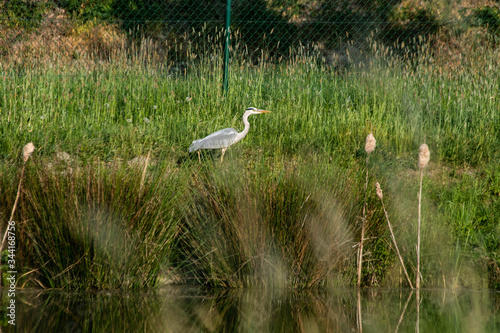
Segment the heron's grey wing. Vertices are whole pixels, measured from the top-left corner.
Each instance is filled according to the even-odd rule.
[[[217,149],[224,148],[228,147],[233,144],[238,133],[235,129],[231,128],[226,128],[211,134],[204,138],[193,141],[189,148],[189,152],[193,152],[202,149]]]

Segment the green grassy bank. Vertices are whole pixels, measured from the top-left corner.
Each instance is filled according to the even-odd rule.
[[[500,287],[500,157],[499,68],[495,60],[464,61],[459,69],[437,67],[424,55],[402,63],[394,59],[382,66],[383,50],[375,58],[346,70],[336,70],[317,57],[305,55],[278,65],[263,60],[257,67],[237,56],[231,65],[230,89],[225,96],[221,91],[221,73],[216,59],[199,60],[186,76],[173,75],[172,67],[148,64],[147,58],[123,58],[90,66],[60,63],[4,67],[0,80],[0,219],[4,229],[15,201],[22,163],[20,153],[24,143],[33,142],[37,148],[26,166],[18,207],[15,214],[19,286],[82,288],[139,288],[170,282],[207,284],[217,286],[286,286],[296,288],[356,285],[356,254],[365,194],[366,156],[364,145],[367,134],[373,132],[378,144],[371,156],[366,210],[367,226],[362,284],[368,286],[407,286],[389,237],[385,216],[375,190],[375,181],[382,185],[385,204],[411,279],[415,281],[417,205],[419,184],[418,147],[425,142],[431,150],[431,164],[425,169],[422,204],[422,287]],[[249,136],[229,149],[222,164],[217,152],[198,155],[186,153],[190,142],[227,126],[242,129],[241,114],[249,105],[273,111],[269,114],[252,116]]]

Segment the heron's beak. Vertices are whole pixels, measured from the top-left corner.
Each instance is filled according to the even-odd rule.
[[[262,110],[257,110],[261,113],[269,113],[272,111]]]

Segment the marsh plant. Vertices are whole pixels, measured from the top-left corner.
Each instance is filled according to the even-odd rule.
[[[484,268],[473,270],[494,287],[500,286],[497,229],[500,209],[499,134],[497,49],[486,46],[463,59],[461,66],[439,66],[439,57],[424,43],[406,59],[393,55],[390,48],[374,47],[369,61],[350,64],[346,69],[327,62],[321,52],[296,49],[280,63],[264,52],[255,60],[235,39],[229,73],[230,90],[221,92],[220,50],[209,42],[200,50],[188,45],[175,51],[153,45],[145,39],[139,44],[120,48],[100,58],[40,57],[27,61],[2,63],[0,99],[0,219],[7,222],[19,191],[18,205],[13,217],[19,225],[19,259],[25,266],[18,285],[75,288],[137,288],[175,280],[219,286],[281,285],[299,288],[362,285],[396,286],[400,264],[387,236],[386,210],[404,263],[421,261],[414,258],[415,220],[431,222],[422,224],[421,270],[426,272],[426,286],[442,286],[453,277],[455,244],[461,244],[461,258]],[[228,151],[222,164],[209,154],[201,162],[187,151],[191,141],[222,128],[240,126],[242,111],[254,104],[274,111],[271,117],[252,119],[252,131],[246,139]],[[426,179],[426,202],[419,193],[419,210],[415,210],[414,193],[421,192],[415,174],[420,172],[421,185],[425,168],[414,165],[415,146],[422,136],[433,149],[435,167]],[[36,159],[25,164],[25,176],[20,177],[19,147],[30,141],[37,143]],[[189,64],[159,62],[155,49],[180,54]],[[379,199],[368,190],[371,173],[384,185],[384,210]],[[463,270],[457,285],[474,286]],[[361,144],[369,131],[376,128],[377,152],[374,137]]]
[[[14,216],[17,206],[22,187],[22,182],[24,175],[26,165],[31,155],[35,150],[35,145],[31,142],[23,147],[22,153],[23,165],[22,164],[19,180],[19,182],[14,202],[12,209],[9,220],[7,222],[6,226],[9,226]],[[0,255],[6,245],[6,241],[8,238],[8,231],[7,227],[4,233],[0,246]],[[3,277],[0,273],[0,284],[1,286],[1,281]],[[15,226],[12,233],[15,234]],[[1,266],[1,254],[0,256],[0,268]],[[15,245],[15,236],[13,239]]]
[[[92,289],[137,288],[155,285],[165,265],[165,256],[169,253],[176,228],[174,203],[181,194],[173,192],[180,180],[167,169],[161,167],[140,182],[142,170],[128,169],[119,164],[109,165],[97,161],[85,166],[70,165],[66,162],[48,167],[47,160],[38,160],[26,168],[23,190],[16,215],[18,230],[18,257],[25,267],[25,272],[18,285],[34,285],[45,288],[75,288]]]
[[[382,208],[384,212],[390,233],[393,244],[402,268],[403,270],[409,286],[413,289],[413,284],[412,284],[405,266],[404,261],[401,254],[400,253],[394,233],[393,228],[390,222],[388,214],[383,201],[383,192],[379,183],[377,181],[376,183],[376,193],[379,198],[381,202]]]
[[[177,239],[175,258],[182,275],[193,281],[205,284],[229,287],[269,286],[307,289],[325,285],[329,282],[345,283],[344,274],[351,256],[352,238],[348,224],[349,210],[342,196],[346,194],[339,187],[332,192],[313,175],[305,181],[295,169],[285,166],[278,178],[267,176],[261,171],[252,176],[253,171],[233,166],[221,166],[217,169],[200,169],[193,178],[192,187],[184,201],[186,205],[179,235]]]
[[[421,214],[422,192],[422,185],[424,170],[427,166],[429,162],[430,158],[430,151],[427,145],[425,143],[420,146],[419,151],[419,159],[418,161],[420,173],[420,177],[418,201],[418,219],[417,224],[418,222],[417,235],[417,244],[416,248],[417,252],[417,259],[416,288],[419,289],[420,287],[420,278],[421,280],[420,271],[420,248],[421,226]]]
[[[368,169],[370,154],[374,151],[376,146],[376,142],[375,138],[371,132],[366,138],[365,147],[365,151],[367,155],[366,160],[366,170],[365,193],[361,223],[361,233],[359,245],[358,250],[358,275],[357,286],[359,287],[361,284],[362,265],[363,257],[363,250],[365,233],[366,223],[367,223],[366,219],[367,199],[368,191],[369,169]]]

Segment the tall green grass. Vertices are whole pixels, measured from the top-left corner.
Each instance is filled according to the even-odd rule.
[[[325,180],[318,173],[312,173],[300,167],[280,164],[277,169],[269,169],[268,162],[253,166],[244,164],[243,160],[239,159],[231,165],[198,170],[193,176],[193,189],[186,199],[185,215],[181,223],[182,230],[178,238],[175,255],[183,272],[197,282],[234,287],[261,285],[278,287],[309,288],[326,284],[328,280],[347,285],[345,277],[354,272],[348,272],[347,265],[352,259],[353,232],[348,224],[354,220],[352,203],[346,198],[351,181],[334,167],[322,169],[331,173]]]
[[[318,54],[304,54],[280,63],[263,58],[257,66],[236,45],[230,71],[230,88],[226,94],[222,93],[219,56],[197,56],[188,48],[185,55],[194,61],[180,76],[174,64],[158,64],[145,56],[117,55],[114,62],[54,62],[2,67],[0,101],[0,219],[6,222],[19,175],[19,149],[27,142],[35,142],[34,163],[27,167],[20,204],[14,218],[20,227],[19,253],[25,274],[22,283],[52,287],[85,288],[130,288],[153,285],[166,276],[180,281],[232,287],[258,285],[287,286],[297,288],[352,284],[355,279],[355,239],[359,239],[359,220],[364,200],[365,164],[364,139],[372,130],[377,139],[377,149],[370,158],[370,174],[384,185],[385,200],[405,261],[414,262],[415,193],[418,186],[416,151],[424,139],[434,154],[428,173],[430,186],[428,203],[424,201],[422,259],[423,286],[447,286],[464,272],[456,268],[472,261],[483,268],[480,279],[464,279],[454,285],[482,285],[486,275],[491,286],[499,286],[496,229],[498,219],[499,155],[498,68],[469,64],[456,71],[439,69],[431,63],[429,54],[405,61],[374,53],[373,58],[344,70],[329,64]],[[383,213],[370,181],[367,194],[367,230],[362,284],[367,285],[397,285],[402,276],[390,245]],[[227,151],[224,163],[219,163],[215,151],[202,154],[202,162],[186,152],[191,141],[225,127],[242,128],[241,114],[249,105],[273,111],[269,114],[250,118],[251,128],[248,137]],[[479,198],[465,219],[454,219],[471,198],[458,195],[469,186],[461,176],[466,172],[476,179]],[[142,184],[143,170],[127,163],[150,152],[151,159]],[[59,159],[63,151],[70,155],[69,161]],[[457,262],[457,239],[461,246]]]
[[[88,289],[141,288],[155,285],[159,277],[164,277],[165,257],[169,254],[176,232],[175,216],[176,210],[175,203],[183,193],[175,191],[184,180],[166,165],[156,166],[141,188],[139,180],[141,172],[136,168],[126,168],[118,164],[105,164],[98,160],[86,166],[78,166],[76,161],[63,161],[49,162],[42,156],[32,166],[28,165],[24,180],[24,190],[15,219],[17,228],[17,262],[23,269],[22,283],[47,288],[63,287],[77,289],[81,288]],[[6,199],[12,197],[8,180],[16,178],[15,169],[6,169],[10,177],[2,177],[2,186]]]
[[[374,128],[385,151],[399,155],[409,155],[425,135],[441,160],[460,164],[464,161],[476,165],[498,157],[497,150],[491,148],[498,144],[497,132],[499,124],[496,99],[498,80],[496,70],[489,73],[464,72],[451,77],[422,70],[376,68],[338,73],[312,59],[309,63],[293,62],[286,64],[255,67],[250,65],[232,66],[229,92],[224,97],[220,88],[220,73],[209,64],[201,62],[192,75],[179,77],[140,65],[121,64],[91,71],[78,69],[62,74],[60,68],[35,68],[23,73],[3,71],[0,104],[2,115],[0,126],[7,140],[1,142],[2,158],[10,159],[19,144],[30,140],[38,142],[44,153],[65,150],[77,151],[82,158],[97,154],[107,160],[118,154],[124,156],[138,156],[151,148],[159,150],[165,147],[179,156],[192,140],[220,128],[231,126],[240,127],[241,111],[251,104],[275,111],[271,117],[252,117],[252,133],[242,144],[247,147],[256,142],[263,144],[269,153],[295,154],[303,148],[326,154],[341,153],[350,154],[359,149],[361,140],[369,129]]]

